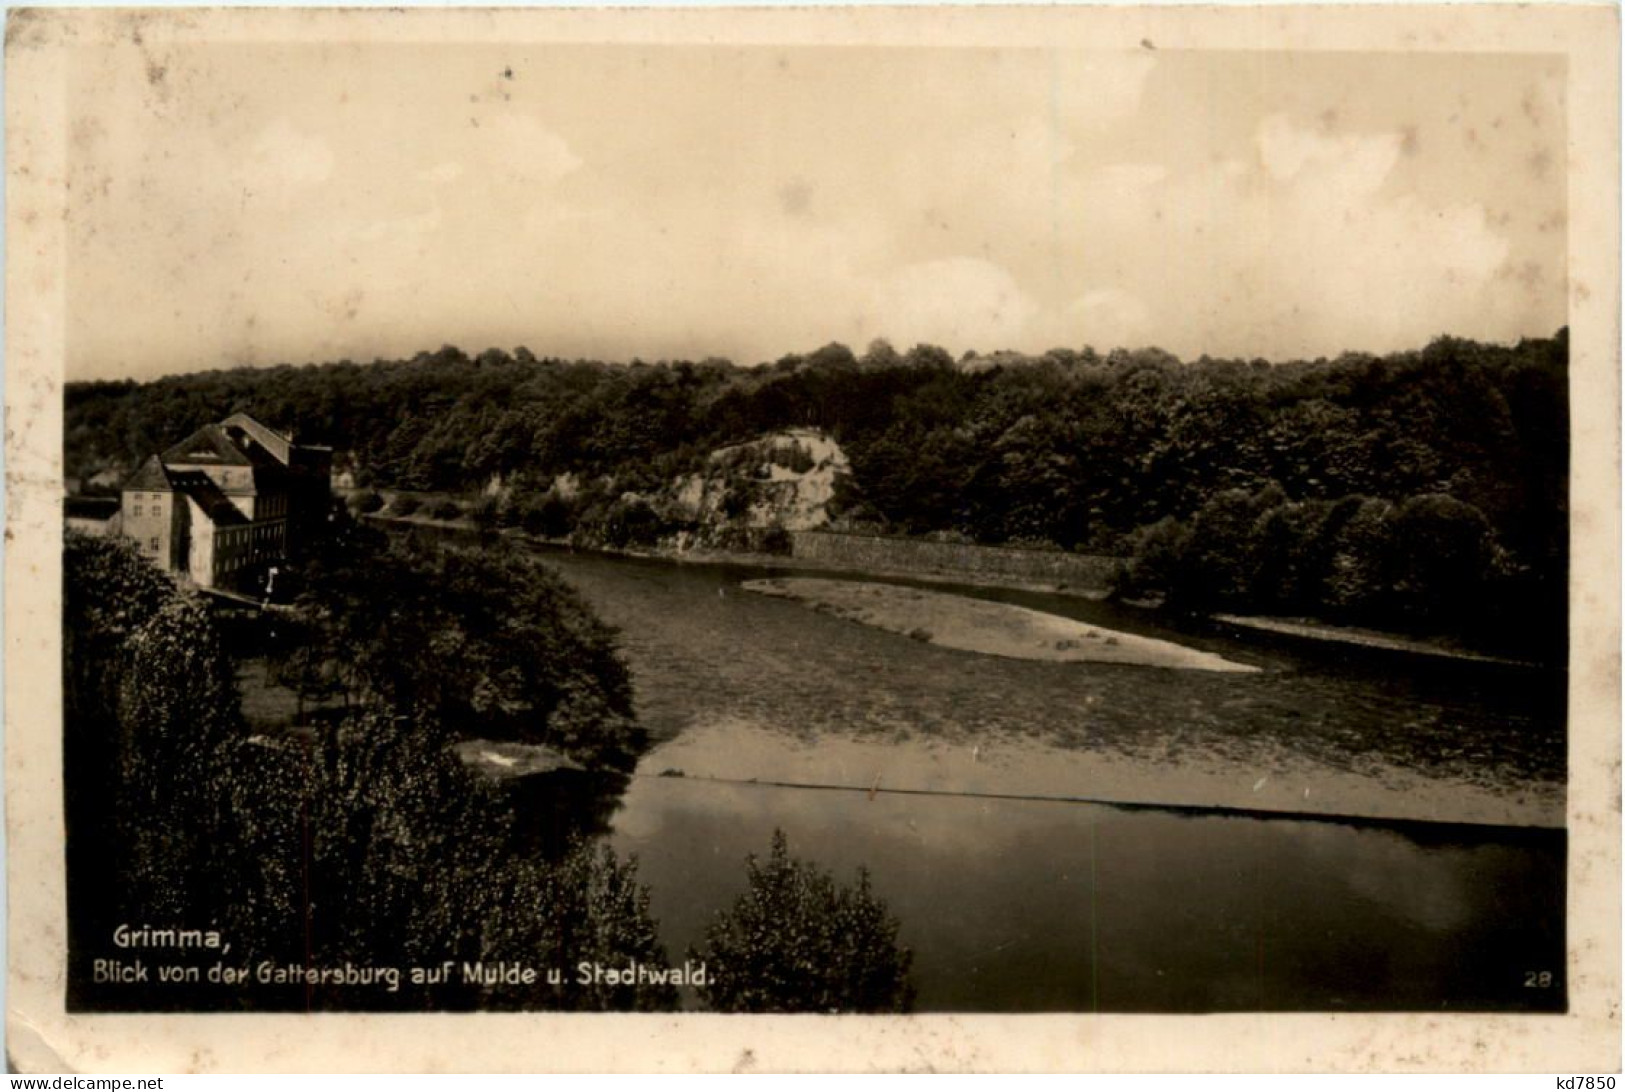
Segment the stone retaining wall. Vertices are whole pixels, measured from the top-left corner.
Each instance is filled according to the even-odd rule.
[[[891,537],[812,531],[791,532],[793,556],[799,559],[869,570],[929,573],[962,573],[970,575],[1006,577],[1062,585],[1076,589],[1106,590],[1120,561],[1111,557],[1061,552],[943,543]]]

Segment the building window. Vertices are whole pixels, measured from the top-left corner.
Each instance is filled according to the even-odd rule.
[[[152,551],[157,552],[160,548],[160,538],[155,537],[151,539],[150,538],[149,547]]]
[[[133,507],[133,516],[140,517],[143,513],[143,506],[138,504]]]

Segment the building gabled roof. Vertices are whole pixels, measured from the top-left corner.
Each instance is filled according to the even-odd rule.
[[[177,490],[197,504],[209,521],[217,526],[244,524],[251,522],[228,498],[218,485],[203,472],[195,471],[171,471],[170,475]]]
[[[169,475],[158,456],[154,455],[149,457],[141,466],[120,488],[124,491],[167,491],[173,489]]]
[[[234,413],[219,424],[245,449],[251,451],[257,445],[284,466],[290,463],[293,445],[291,437],[269,427],[246,413]],[[235,434],[241,434],[242,439],[237,439]]]
[[[248,453],[231,440],[223,426],[210,424],[200,428],[181,442],[172,446],[162,454],[161,459],[166,466],[184,465],[253,466],[255,462]]]

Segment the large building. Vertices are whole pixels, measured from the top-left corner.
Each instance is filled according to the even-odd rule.
[[[204,587],[262,588],[269,568],[319,531],[328,507],[331,452],[325,448],[305,446],[241,413],[219,423],[206,425],[160,455],[152,455],[122,487],[120,529],[155,563]]]

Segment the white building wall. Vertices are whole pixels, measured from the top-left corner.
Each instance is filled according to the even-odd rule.
[[[195,501],[186,497],[190,527],[187,572],[192,581],[202,587],[215,587],[215,526]]]

